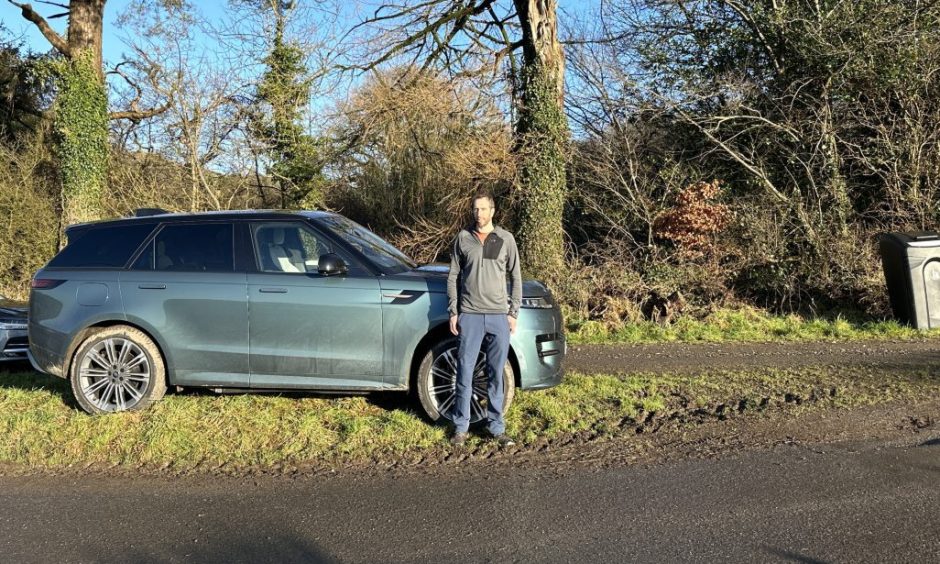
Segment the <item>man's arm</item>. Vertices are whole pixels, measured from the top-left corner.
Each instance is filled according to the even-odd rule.
[[[457,334],[456,318],[458,314],[458,290],[457,286],[460,273],[459,244],[459,232],[452,245],[450,269],[447,282],[448,308],[450,319],[450,329],[453,334]]]
[[[507,270],[510,274],[509,278],[510,288],[510,300],[509,315],[514,318],[518,317],[520,307],[522,300],[522,282],[520,258],[516,244],[515,239],[511,238],[508,250],[507,259]]]

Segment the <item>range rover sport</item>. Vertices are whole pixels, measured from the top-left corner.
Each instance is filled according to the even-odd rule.
[[[343,216],[328,212],[243,211],[171,214],[149,209],[135,217],[73,225],[67,229],[68,245],[33,277],[29,308],[30,360],[39,371],[68,379],[80,407],[92,414],[141,409],[162,398],[167,388],[200,387],[218,391],[306,390],[342,393],[400,390],[414,392],[428,417],[437,421],[454,400],[457,340],[448,332],[446,265],[419,266],[377,235]],[[515,389],[547,388],[560,383],[566,346],[560,311],[545,285],[528,279],[523,285],[523,302],[504,372],[507,408]],[[474,375],[473,421],[485,417],[486,379],[482,352]]]

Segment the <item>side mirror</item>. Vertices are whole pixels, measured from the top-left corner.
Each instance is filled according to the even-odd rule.
[[[324,276],[329,276],[346,274],[348,270],[346,263],[337,255],[333,253],[325,253],[318,258],[318,273]]]

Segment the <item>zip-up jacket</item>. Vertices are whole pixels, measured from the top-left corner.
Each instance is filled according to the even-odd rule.
[[[450,270],[447,287],[450,315],[461,313],[507,314],[517,318],[522,298],[522,281],[518,250],[514,237],[508,231],[496,226],[481,243],[473,227],[467,227],[458,233],[452,247]],[[507,293],[507,273],[509,273],[509,289]]]

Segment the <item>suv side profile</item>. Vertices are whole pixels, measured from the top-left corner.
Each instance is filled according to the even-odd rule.
[[[457,340],[449,333],[446,289],[447,265],[419,266],[373,232],[338,214],[323,212],[242,211],[187,214],[146,213],[136,217],[74,225],[66,230],[70,243],[33,277],[29,308],[30,360],[38,371],[68,379],[79,406],[93,414],[142,409],[162,398],[168,388],[201,387],[219,392],[304,390],[345,393],[400,390],[414,392],[430,420],[438,420],[454,400]],[[537,281],[524,281],[522,308],[504,372],[507,407],[516,387],[535,390],[559,384],[566,347],[560,311],[547,288]],[[486,396],[485,360],[482,351],[474,377],[473,421],[484,419]]]

